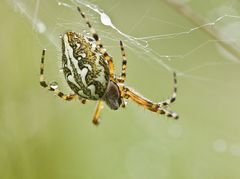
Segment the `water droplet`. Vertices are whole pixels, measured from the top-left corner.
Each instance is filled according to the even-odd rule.
[[[44,33],[46,31],[46,27],[44,23],[42,22],[37,22],[36,25],[37,31],[40,33]]]
[[[101,22],[105,25],[111,26],[112,24],[110,17],[106,14],[105,13],[101,13]]]
[[[50,85],[51,88],[56,89],[58,88],[58,83],[54,81],[55,82],[51,82]]]

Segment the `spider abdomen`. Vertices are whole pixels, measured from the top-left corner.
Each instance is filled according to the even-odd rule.
[[[107,63],[104,59],[102,55],[94,43],[89,40],[92,40],[82,34],[78,34],[74,32],[66,32],[62,37],[62,62],[63,72],[66,80],[70,88],[78,95],[86,99],[97,100],[102,97],[105,93],[109,82],[109,68]]]

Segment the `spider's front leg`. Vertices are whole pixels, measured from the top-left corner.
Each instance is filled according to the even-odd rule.
[[[98,125],[99,123],[100,118],[100,114],[103,108],[103,101],[101,100],[99,100],[96,106],[95,112],[93,118],[92,122],[94,123],[92,124]]]
[[[160,105],[158,105],[162,102],[158,103],[155,103],[145,98],[138,94],[134,91],[131,89],[127,87],[125,87],[124,92],[125,90],[125,94],[124,98],[129,99],[129,98],[140,105],[149,110],[153,112],[155,112],[166,116],[169,117],[176,119],[178,119],[178,115],[176,113],[165,108],[160,107]]]
[[[117,82],[120,83],[124,83],[126,78],[126,73],[127,61],[125,52],[122,41],[120,41],[121,56],[122,58],[122,66],[121,75],[118,79],[117,77]]]
[[[44,74],[44,66],[45,54],[46,50],[45,48],[42,52],[41,60],[40,71],[40,85],[45,88],[49,90],[50,91],[54,92],[54,94],[55,94],[64,100],[68,101],[72,101],[71,100],[79,98],[78,95],[74,94],[71,94],[67,95],[60,91],[59,91],[57,87],[53,87],[58,85],[49,84],[45,81]],[[84,99],[81,99],[83,104],[85,102]]]
[[[173,117],[171,118],[177,119],[179,118],[178,114],[166,108],[167,107],[176,100],[177,87],[176,86],[177,81],[176,78],[176,74],[174,71],[174,90],[172,95],[169,99],[156,103],[153,102],[143,97],[137,93],[133,90],[127,87],[123,86],[121,90],[124,95],[123,97],[126,99],[130,99],[129,98],[140,105],[149,110],[166,116],[169,117]]]
[[[174,85],[173,92],[171,97],[165,100],[160,102],[161,103],[158,103],[160,107],[164,107],[169,105],[175,101],[176,100],[177,92],[177,77],[175,72],[173,73]]]
[[[123,89],[121,88],[125,85],[124,84],[126,77],[126,73],[127,61],[125,52],[122,41],[120,41],[120,46],[122,61],[122,66],[121,75],[117,78],[116,79],[117,82],[119,86],[122,86],[119,88]],[[121,107],[125,108],[127,104],[127,99],[122,98],[122,103]]]

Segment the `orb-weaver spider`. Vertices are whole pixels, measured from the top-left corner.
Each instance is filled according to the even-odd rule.
[[[92,121],[94,124],[98,124],[101,110],[103,109],[103,101],[112,109],[117,110],[120,106],[125,107],[125,100],[130,99],[149,110],[172,118],[177,119],[178,115],[168,109],[169,104],[173,103],[176,98],[177,87],[176,86],[177,82],[175,72],[174,75],[174,90],[171,98],[161,102],[155,103],[143,97],[124,84],[126,76],[126,69],[127,61],[122,41],[120,41],[121,54],[122,58],[122,69],[120,77],[116,77],[114,74],[114,66],[112,58],[103,47],[98,35],[83,12],[82,12],[79,7],[77,9],[88,26],[93,39],[86,36],[80,33],[72,32],[67,32],[61,36],[62,44],[62,67],[65,79],[73,92],[73,94],[66,95],[60,91],[52,84],[47,83],[44,78],[44,70],[45,48],[42,52],[40,71],[40,85],[50,91],[53,91],[56,95],[65,100],[70,101],[74,99],[78,99],[82,101],[83,105],[88,100],[93,100],[98,101],[95,113]]]

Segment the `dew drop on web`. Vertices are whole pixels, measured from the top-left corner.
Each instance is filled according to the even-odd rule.
[[[111,20],[107,14],[103,13],[101,13],[101,21],[104,25],[111,26],[112,24]]]
[[[58,83],[54,81],[55,82],[51,82],[50,87],[54,89],[57,89],[58,87]]]

